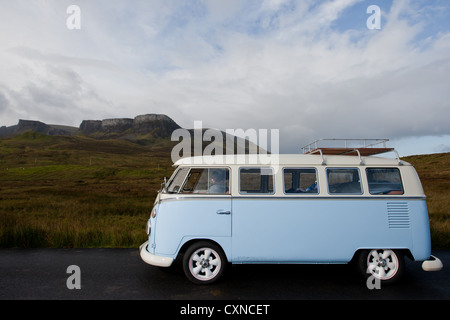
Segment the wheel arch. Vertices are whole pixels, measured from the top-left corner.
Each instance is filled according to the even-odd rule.
[[[229,250],[224,250],[227,246],[226,242],[215,239],[204,237],[200,237],[202,238],[193,238],[185,239],[185,240],[178,251],[177,260],[184,255],[184,254],[191,245],[197,242],[209,242],[214,244],[218,246],[222,251],[227,260],[227,262],[231,262],[230,261],[231,256],[229,254]]]
[[[404,257],[408,257],[410,260],[415,261],[414,257],[411,252],[408,248],[398,248],[392,247],[394,248],[358,248],[354,253],[352,258],[349,262],[350,264],[358,261],[360,254],[362,251],[378,249],[389,249],[396,250],[402,253]]]

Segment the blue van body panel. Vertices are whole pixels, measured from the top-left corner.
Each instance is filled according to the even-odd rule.
[[[417,261],[429,259],[431,252],[430,235],[426,203],[424,199],[340,197],[319,198],[315,197],[238,197],[224,196],[215,198],[201,197],[182,197],[159,202],[157,218],[152,218],[152,233],[149,238],[149,251],[157,255],[175,258],[183,244],[194,239],[208,239],[216,242],[221,246],[230,262],[235,263],[346,263],[350,261],[357,250],[375,248],[408,249]],[[230,211],[231,214],[217,214],[217,211]]]
[[[357,250],[365,248],[390,248],[409,249],[416,258],[429,258],[429,245],[427,229],[421,221],[416,231],[411,227],[413,220],[425,220],[428,216],[426,210],[423,210],[424,201],[385,200],[351,199],[292,199],[256,200],[235,198],[233,202],[233,233],[232,246],[233,250],[232,259],[234,263],[270,262],[333,263],[345,263],[350,261]],[[407,212],[398,214],[387,207],[397,205],[403,208],[406,203]],[[421,246],[414,246],[414,239],[419,242]],[[398,224],[396,219],[400,219]]]
[[[176,257],[178,251],[184,243],[192,239],[215,239],[216,242],[225,244],[230,240],[222,239],[231,237],[231,196],[224,196],[222,197],[206,198],[196,197],[198,198],[182,197],[171,200],[161,201],[158,207],[158,212],[154,224],[157,228],[153,227],[155,254],[162,256]],[[218,214],[217,211],[229,211],[230,214]]]
[[[431,238],[429,220],[427,205],[425,199],[420,201],[410,201],[412,209],[411,212],[412,240],[412,248],[411,252],[413,256],[416,261],[423,261],[429,259],[431,255]]]

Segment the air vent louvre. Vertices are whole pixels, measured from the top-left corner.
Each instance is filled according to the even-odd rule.
[[[389,228],[394,229],[406,229],[410,228],[410,220],[408,202],[388,202],[387,205],[388,218],[388,222]]]

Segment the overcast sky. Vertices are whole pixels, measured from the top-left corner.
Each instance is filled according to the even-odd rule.
[[[0,0],[0,125],[13,126],[20,119],[39,120],[46,123],[78,126],[84,119],[131,118],[141,114],[165,113],[183,127],[192,128],[195,121],[203,121],[203,126],[223,129],[280,129],[280,152],[297,153],[303,145],[320,138],[391,138],[389,146],[396,147],[402,155],[450,151],[450,0],[325,0],[321,1],[303,0],[144,0]],[[366,21],[375,22],[376,12],[366,12],[371,4],[380,7],[380,29],[369,29]],[[70,5],[77,5],[80,10],[79,21],[75,11],[66,12]]]

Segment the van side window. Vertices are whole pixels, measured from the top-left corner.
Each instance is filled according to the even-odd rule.
[[[291,194],[306,193],[317,194],[318,192],[316,169],[307,169],[287,168],[283,168],[284,188],[284,192],[287,194]]]
[[[370,194],[375,195],[400,195],[404,193],[400,174],[399,169],[395,168],[367,168],[366,171],[368,181],[369,189]]]
[[[356,168],[327,168],[327,172],[328,188],[330,194],[362,194],[361,182],[360,179],[359,170]]]
[[[273,172],[271,168],[240,168],[240,193],[254,194],[269,193],[274,193],[273,178]]]
[[[180,168],[176,173],[174,177],[172,178],[167,187],[167,192],[172,193],[178,193],[179,189],[180,191],[181,186],[184,181],[187,174],[189,170],[189,168]]]
[[[214,194],[224,194],[228,193],[229,189],[229,170],[225,168],[193,168],[189,173],[187,180],[183,187],[182,193],[191,193]]]

